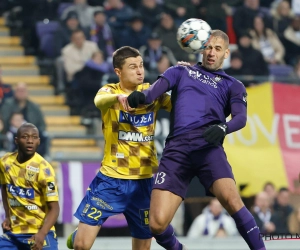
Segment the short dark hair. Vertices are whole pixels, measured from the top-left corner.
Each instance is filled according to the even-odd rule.
[[[264,189],[268,186],[270,186],[275,189],[275,187],[274,183],[273,183],[269,181],[264,184],[264,188],[262,189]]]
[[[132,47],[128,46],[124,46],[116,50],[113,54],[113,67],[121,69],[124,64],[126,59],[132,57],[136,57],[141,56],[140,52],[136,49]]]
[[[25,123],[21,125],[17,131],[17,137],[20,137],[21,135],[21,130],[24,128],[31,128],[35,129],[39,132],[38,128],[33,124],[31,123]]]
[[[84,31],[81,29],[74,29],[76,30],[72,31],[72,35],[70,36],[72,36],[77,33],[83,33],[84,35]]]
[[[217,30],[212,30],[211,32],[211,36],[215,37],[219,37],[224,40],[225,44],[228,49],[229,45],[229,39],[228,35],[224,32],[220,30],[215,29]]]
[[[278,192],[278,193],[285,192],[289,192],[289,189],[285,187],[281,187]]]

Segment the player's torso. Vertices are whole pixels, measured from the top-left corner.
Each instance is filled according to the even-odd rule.
[[[102,162],[102,171],[103,173],[113,177],[133,179],[147,178],[151,177],[154,172],[156,172],[158,163],[157,164],[156,152],[154,144],[154,138],[156,114],[158,110],[158,103],[156,101],[149,105],[142,105],[138,108],[131,111],[125,111],[123,107],[117,103],[110,108],[104,115],[102,113],[103,125],[103,132],[105,139],[105,147],[104,158]],[[116,89],[115,93],[121,93],[121,89]]]
[[[207,72],[196,66],[192,67],[184,67],[181,77],[175,88],[172,91],[172,99],[173,109],[171,114],[174,118],[174,122],[177,130],[181,129],[193,129],[203,125],[208,124],[214,121],[222,121],[226,119],[225,114],[229,104],[229,92],[228,79],[222,74]]]
[[[13,231],[17,233],[34,233],[41,224],[45,215],[46,206],[43,195],[41,191],[39,182],[40,164],[39,164],[33,160],[32,163],[20,164],[14,157],[10,157],[2,162],[4,166],[6,183],[7,192],[8,204],[10,212],[10,217],[12,224]]]

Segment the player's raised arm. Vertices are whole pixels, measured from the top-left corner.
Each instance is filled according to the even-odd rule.
[[[247,95],[246,90],[244,86],[241,82],[236,81],[231,87],[231,94],[230,98],[231,110],[231,114],[232,118],[227,124],[227,134],[234,132],[241,129],[246,126],[247,116]]]

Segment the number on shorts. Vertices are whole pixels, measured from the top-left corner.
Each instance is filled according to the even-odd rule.
[[[90,210],[94,211],[92,212],[87,215],[88,217],[93,219],[95,220],[99,220],[99,219],[102,214],[102,212],[101,211],[96,209],[97,208],[92,207]]]
[[[161,184],[165,182],[165,178],[164,178],[166,175],[166,173],[162,172],[158,172],[156,176],[155,183],[156,184]]]

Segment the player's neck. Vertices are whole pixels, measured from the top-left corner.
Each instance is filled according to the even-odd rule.
[[[123,92],[131,94],[130,93],[132,92],[138,89],[136,88],[139,86],[133,85],[125,84],[121,82],[120,83],[120,87]]]
[[[35,154],[35,153],[31,155],[26,155],[23,153],[19,151],[18,150],[17,160],[18,162],[22,164],[22,163],[26,162],[32,158]]]

